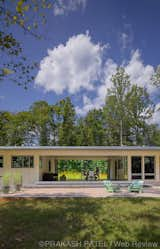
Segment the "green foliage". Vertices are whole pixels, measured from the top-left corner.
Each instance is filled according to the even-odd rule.
[[[73,105],[69,97],[66,97],[68,98],[62,100],[56,105],[57,109],[58,130],[59,145],[67,146],[68,145],[75,145],[75,110]]]
[[[147,121],[152,115],[154,110],[154,106],[150,99],[146,89],[130,84],[129,77],[122,68],[118,68],[116,74],[112,77],[113,83],[113,87],[109,89],[103,109],[95,109],[88,112],[85,116],[80,118],[76,116],[74,105],[72,103],[70,98],[61,99],[56,105],[50,105],[45,101],[39,101],[32,104],[28,111],[15,113],[5,112],[0,112],[0,145],[37,145],[84,146],[95,146],[116,145],[120,145],[120,132],[122,127],[123,143],[125,145],[160,145],[160,141],[159,137],[160,131],[158,125],[149,125]]]
[[[3,177],[2,178],[2,183],[5,188],[6,185],[6,187],[10,186],[10,173],[4,173]]]
[[[97,166],[102,174],[106,172],[106,168],[107,164],[105,160],[58,160],[58,168],[59,172],[63,172],[67,170],[68,171],[77,172],[81,172],[86,170],[95,170]]]
[[[49,143],[49,138],[51,126],[52,120],[52,110],[48,103],[44,101],[38,101],[33,104],[30,109],[30,113],[33,119],[32,118],[33,124],[33,129],[38,138],[39,144],[43,146],[48,145]]]
[[[77,145],[88,145],[92,146],[97,145],[104,145],[106,141],[105,137],[105,125],[103,111],[94,109],[94,110],[88,112],[88,113],[84,119],[80,119],[78,120],[78,124],[76,129]]]
[[[22,183],[22,175],[21,174],[17,172],[18,173],[14,173],[13,178],[14,184],[17,185],[21,185]]]
[[[106,119],[106,128],[108,144],[111,145],[120,145],[120,134],[122,128],[123,144],[127,145],[136,144],[143,145],[145,141],[144,140],[144,133],[146,125],[146,121],[151,117],[154,110],[154,106],[151,101],[147,92],[146,89],[139,87],[136,85],[132,86],[129,79],[129,75],[126,74],[123,68],[118,68],[116,74],[112,78],[113,87],[109,90],[106,98],[106,102],[104,108],[104,115]]]
[[[8,143],[8,131],[7,127],[9,123],[11,120],[12,115],[8,112],[0,112],[0,143],[1,147],[3,145],[7,145]]]
[[[156,70],[152,78],[152,82],[155,86],[160,87],[160,64],[156,69]]]
[[[24,35],[28,34],[38,39],[43,38],[39,34],[38,30],[38,26],[46,23],[46,10],[51,9],[53,2],[50,0],[17,0],[19,1],[0,0],[0,20],[1,24],[0,35],[0,53],[1,57],[6,59],[0,61],[0,80],[7,79],[12,81],[18,85],[23,85],[25,89],[27,88],[29,83],[33,81],[34,77],[34,70],[37,66],[37,63],[29,61],[29,59],[24,56],[24,52],[22,48],[21,42],[18,41],[14,35],[14,33],[11,33],[11,29],[14,25],[18,27],[24,31]]]
[[[7,131],[7,140],[9,145],[19,146],[22,145],[29,140],[29,134],[32,128],[31,123],[32,118],[30,114],[31,113],[25,112],[20,112],[16,114],[11,114],[10,118],[8,123],[6,123],[5,128]]]

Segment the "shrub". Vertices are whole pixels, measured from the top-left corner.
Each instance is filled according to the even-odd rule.
[[[14,184],[17,185],[22,185],[22,175],[19,173],[15,173],[13,176]]]
[[[10,173],[5,173],[2,178],[2,182],[4,187],[6,186],[10,186]]]

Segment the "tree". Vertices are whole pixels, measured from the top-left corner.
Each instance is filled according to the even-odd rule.
[[[73,105],[69,97],[66,97],[68,98],[62,100],[57,103],[57,112],[58,118],[57,116],[58,124],[58,135],[59,139],[58,144],[64,146],[75,145],[76,140],[75,135],[75,110]]]
[[[30,112],[18,112],[20,113],[11,114],[10,119],[6,125],[7,133],[7,137],[8,141],[7,144],[11,146],[19,146],[28,144],[29,146],[31,143],[30,138],[30,134],[28,134],[32,131],[31,122],[31,117],[29,113]]]
[[[94,110],[89,111],[85,118],[84,119],[80,119],[78,124],[77,127],[77,131],[76,135],[77,137],[77,141],[78,145],[88,145],[93,146],[105,145],[106,139],[105,135],[104,120],[103,111],[94,109]]]
[[[144,137],[145,143],[145,145],[152,146],[160,146],[160,129],[157,124],[153,124],[149,125],[148,123],[148,125],[146,124]]]
[[[8,144],[8,131],[7,127],[8,123],[10,123],[12,115],[8,112],[4,112],[6,111],[2,112],[1,110],[0,115],[0,146],[3,146]]]
[[[35,140],[42,146],[49,145],[50,143],[50,135],[52,119],[52,109],[47,102],[43,101],[39,101],[37,102],[36,102],[31,106],[30,111],[31,114],[33,119],[34,128],[35,136]]]
[[[126,96],[129,90],[130,86],[129,75],[126,74],[124,69],[120,67],[121,68],[117,68],[117,70],[116,74],[112,76],[111,80],[113,84],[113,86],[109,89],[107,94],[106,101],[104,109],[106,120],[107,130],[106,128],[107,133],[107,137],[108,145],[120,145],[121,143],[120,138],[121,128],[122,130],[122,134],[127,134],[128,132],[127,122],[126,107]]]
[[[22,47],[20,42],[16,38],[13,32],[11,32],[13,26],[15,26],[20,30],[24,31],[24,34],[28,34],[33,36],[38,39],[41,38],[38,34],[40,32],[37,32],[39,24],[46,23],[46,12],[45,14],[46,9],[51,9],[52,5],[52,1],[48,0],[20,0],[16,1],[16,0],[11,1],[5,0],[0,0],[0,20],[1,24],[0,35],[0,52],[1,56],[0,69],[0,81],[6,77],[13,81],[19,85],[24,85],[25,88],[27,88],[28,83],[32,81],[34,77],[32,72],[37,64],[28,60],[24,55]]]
[[[76,145],[79,146],[83,146],[87,145],[87,141],[86,134],[87,133],[86,128],[84,121],[84,120],[82,117],[78,119],[76,125],[75,129],[76,139]]]
[[[104,113],[106,118],[106,122],[107,128],[106,127],[107,136],[107,140],[109,145],[119,145],[123,142],[125,145],[129,145],[133,144],[133,136],[134,138],[134,144],[143,144],[144,131],[146,122],[147,119],[151,117],[153,110],[153,106],[146,89],[144,89],[135,85],[132,86],[129,79],[129,75],[126,74],[124,68],[118,68],[116,74],[112,78],[113,87],[109,90],[107,95],[104,109]],[[120,140],[122,136],[123,141]]]
[[[150,99],[149,95],[145,89],[136,85],[133,85],[128,93],[127,92],[126,99],[126,107],[127,105],[126,111],[127,109],[128,122],[130,129],[130,136],[134,139],[134,143],[137,144],[141,145],[145,144],[145,135],[147,127],[148,126],[146,122],[152,115],[154,110],[154,106],[151,100]]]
[[[157,66],[156,70],[152,78],[152,82],[153,84],[154,85],[158,87],[160,87],[160,65],[158,66]]]

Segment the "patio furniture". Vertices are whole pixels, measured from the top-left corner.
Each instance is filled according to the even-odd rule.
[[[64,174],[60,176],[60,181],[66,181],[66,174],[65,176]]]
[[[42,180],[45,181],[57,181],[58,179],[58,174],[56,173],[44,173],[43,176]]]
[[[132,182],[128,187],[128,191],[131,192],[138,192],[138,193],[143,191],[143,185],[144,181],[138,180],[136,180]]]
[[[95,178],[94,171],[90,170],[88,176],[88,180],[95,180]]]
[[[107,180],[108,181],[103,181],[105,187],[108,192],[116,192],[120,191],[120,186],[116,184],[113,184],[111,181]]]

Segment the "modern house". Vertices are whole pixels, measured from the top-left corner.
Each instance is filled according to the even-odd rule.
[[[142,179],[145,181],[160,181],[160,147],[149,147],[141,146],[143,147],[131,146],[104,146],[92,147],[88,146],[76,147],[50,147],[46,146],[34,147],[5,147],[0,146],[0,176],[2,177],[5,172],[9,172],[13,173],[17,172],[21,172],[24,185],[37,183],[35,182],[39,181],[43,181],[43,173],[51,173],[58,174],[58,170],[57,165],[58,160],[74,160],[78,159],[83,160],[106,160],[108,164],[108,178],[111,180],[131,181],[133,179]]]

